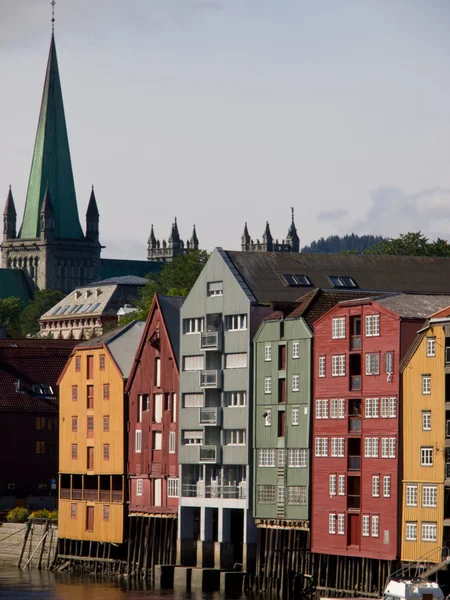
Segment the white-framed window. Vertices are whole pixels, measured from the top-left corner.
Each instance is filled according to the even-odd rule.
[[[307,505],[307,486],[290,486],[287,488],[288,496],[287,494],[288,505]]]
[[[328,438],[316,438],[315,441],[315,456],[318,457],[327,457],[328,455]]]
[[[246,391],[233,391],[231,392],[225,392],[224,398],[226,407],[246,407]]]
[[[247,353],[231,353],[225,355],[225,369],[229,369],[246,368],[247,366]]]
[[[421,447],[421,466],[433,466],[433,448],[431,447]]]
[[[332,513],[330,514],[329,515],[329,534],[336,534],[336,523],[337,515],[333,513]]]
[[[379,516],[377,515],[373,515],[372,518],[372,534],[371,532],[372,537],[379,537]]]
[[[344,355],[333,355],[332,358],[332,376],[345,376],[346,372],[346,356]]]
[[[176,432],[174,431],[169,431],[169,453],[175,453],[176,447]]]
[[[434,357],[436,354],[436,338],[434,337],[427,337],[427,357]]]
[[[379,399],[377,398],[366,398],[365,401],[365,418],[378,418],[379,416]]]
[[[307,448],[296,448],[294,449],[288,449],[288,467],[293,468],[307,468]]]
[[[204,366],[204,355],[196,355],[192,356],[183,356],[183,371],[196,371],[203,370]]]
[[[362,536],[365,537],[369,537],[370,535],[370,519],[369,515],[362,515]]]
[[[282,449],[278,449],[277,452],[277,466],[279,467],[283,467],[285,466],[286,458],[286,450]]]
[[[261,504],[275,504],[275,487],[277,486],[271,485],[257,485],[257,502]]]
[[[272,348],[270,344],[266,344],[265,347],[265,361],[268,362],[272,360]]]
[[[224,430],[225,444],[228,445],[246,445],[246,429],[239,429],[235,430]]]
[[[344,457],[344,438],[331,438],[331,456],[334,457]]]
[[[365,318],[365,333],[366,337],[380,336],[380,315],[378,314],[376,315],[367,315]]]
[[[328,400],[316,400],[316,419],[327,419],[328,417]]]
[[[389,418],[389,413],[390,399],[386,397],[382,397],[384,398],[381,398],[381,417],[385,418]]]
[[[379,497],[380,495],[380,477],[379,475],[375,475],[373,476],[372,477],[372,497]]]
[[[284,486],[277,486],[277,502],[280,506],[280,504],[284,504],[285,496],[285,490]]]
[[[345,317],[338,317],[332,319],[332,339],[344,339],[345,337],[346,321]]]
[[[182,435],[183,445],[202,445],[203,443],[204,435],[203,430],[183,430]]]
[[[292,391],[294,392],[298,392],[299,390],[299,379],[300,377],[297,373],[296,375],[292,375]]]
[[[223,294],[223,281],[216,281],[212,282],[207,282],[207,296],[209,297],[218,296],[222,296]]]
[[[343,496],[345,495],[345,475],[339,475],[338,478],[338,495]]]
[[[385,370],[386,374],[393,374],[394,370],[394,353],[393,351],[389,351],[385,353]]]
[[[137,453],[141,453],[142,451],[142,431],[140,430],[136,430],[135,435],[135,452]]]
[[[388,475],[383,477],[383,497],[390,497],[391,495],[391,479],[390,475]]]
[[[396,456],[396,438],[382,438],[381,443],[382,448],[382,452],[381,454],[382,458],[395,458]]]
[[[199,408],[204,406],[204,393],[187,393],[183,395],[183,408]]]
[[[344,535],[345,533],[345,515],[343,514],[338,514],[338,518],[337,519],[338,523],[337,532],[339,535]]]
[[[264,390],[265,394],[271,394],[272,388],[272,378],[270,377],[265,377],[264,384]]]
[[[195,334],[200,333],[204,331],[204,317],[197,317],[195,318],[189,318],[183,319],[183,334]]]
[[[424,523],[423,521],[422,526],[422,541],[425,541],[436,542],[436,540],[437,526],[435,522],[430,522]]]
[[[437,507],[437,485],[422,485],[422,507]]]
[[[264,426],[268,427],[271,426],[271,409],[266,409],[264,413],[263,412],[264,422]]]
[[[320,378],[324,378],[326,375],[326,358],[325,356],[321,356],[320,358],[319,356],[318,368],[319,376]]]
[[[416,541],[417,539],[417,522],[406,522],[405,533],[405,537],[406,541]]]
[[[337,478],[335,474],[330,474],[329,477],[329,495],[331,496],[335,496],[336,494],[337,488],[336,484],[337,482],[336,480]]]
[[[338,417],[338,400],[336,399],[331,399],[330,402],[330,418],[335,419],[339,418]]]
[[[422,375],[422,393],[423,395],[427,395],[431,394],[431,375],[427,374],[426,375]]]
[[[167,494],[169,498],[175,498],[179,497],[179,479],[177,478],[168,478],[167,481]]]
[[[156,450],[162,450],[162,432],[160,431],[153,431],[153,449]]]
[[[378,375],[379,373],[379,360],[380,356],[379,353],[366,353],[365,357],[366,361],[366,375]]]
[[[391,397],[390,399],[389,397],[389,417],[392,418],[396,418],[397,416],[397,400],[395,397]]]
[[[345,399],[339,399],[338,402],[338,419],[344,419],[346,416],[346,403]]]
[[[429,411],[422,411],[422,430],[425,431],[431,431],[431,411],[427,410]]]
[[[270,449],[264,448],[266,449],[258,449],[258,467],[275,467],[275,449]]]
[[[233,315],[227,315],[225,318],[225,322],[227,331],[238,331],[247,329],[247,314],[237,314]]]
[[[141,479],[137,479],[136,482],[136,495],[138,496],[142,496],[143,494],[143,480]]]
[[[299,342],[297,341],[293,342],[292,343],[292,358],[294,359],[298,359],[299,357]]]
[[[377,458],[378,456],[378,438],[374,438],[366,437],[364,442],[365,452],[364,456],[367,458]]]
[[[157,423],[161,423],[162,421],[163,409],[163,394],[154,394],[154,406],[153,421]]]
[[[299,425],[299,407],[293,407],[291,410],[291,423],[294,427],[295,426]]]
[[[407,484],[406,487],[406,506],[412,507],[416,507],[418,504],[418,485],[416,484]]]

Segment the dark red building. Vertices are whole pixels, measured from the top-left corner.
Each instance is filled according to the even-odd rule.
[[[149,514],[177,513],[179,492],[177,422],[179,382],[178,361],[180,327],[180,310],[185,298],[155,295],[147,320],[143,335],[128,381],[126,390],[129,398],[128,472],[129,484],[130,511]]]
[[[399,415],[399,362],[410,346],[427,315],[432,313],[435,306],[444,306],[449,296],[424,296],[399,294],[372,301],[368,299],[342,302],[314,323],[314,354],[312,456],[312,552],[319,553],[354,556],[392,560],[398,555]]]
[[[27,505],[31,508],[46,507],[51,508],[56,507],[57,497],[56,483],[58,476],[58,409],[59,403],[57,381],[73,349],[75,341],[45,339],[0,339],[0,509],[7,509],[19,505]]]

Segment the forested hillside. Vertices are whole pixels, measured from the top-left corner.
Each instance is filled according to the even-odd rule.
[[[365,235],[359,236],[355,234],[341,236],[335,235],[330,236],[326,238],[321,237],[318,241],[314,241],[308,246],[304,246],[300,251],[304,253],[333,253],[350,252],[361,253],[371,247],[387,240],[388,239],[377,235]]]

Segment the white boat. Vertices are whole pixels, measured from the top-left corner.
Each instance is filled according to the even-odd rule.
[[[436,600],[445,599],[444,593],[436,582],[432,582],[421,579],[413,579],[390,580],[384,592],[383,600]]]

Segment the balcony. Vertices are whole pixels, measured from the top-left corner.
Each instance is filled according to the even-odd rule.
[[[355,375],[350,377],[350,390],[354,391],[361,390],[361,375]]]
[[[220,448],[215,445],[211,445],[207,446],[203,445],[199,447],[199,463],[210,463],[214,464],[219,462]]]
[[[226,485],[222,486],[216,485],[199,486],[196,484],[183,484],[182,489],[182,497],[211,498],[238,499],[246,499],[247,486],[246,482],[242,482],[238,485]]]
[[[450,365],[450,346],[445,348],[445,365]]]
[[[221,411],[220,407],[204,407],[199,409],[199,421],[200,425],[211,426],[220,426],[221,422]]]
[[[348,459],[348,470],[351,471],[360,471],[361,469],[361,456],[349,456]]]
[[[359,510],[361,505],[361,499],[360,495],[348,495],[347,500],[347,504],[348,510]]]
[[[359,335],[352,335],[350,338],[350,350],[361,350],[361,336]]]
[[[221,371],[217,370],[205,370],[200,372],[200,379],[199,386],[203,388],[213,388],[220,389],[221,385]]]
[[[60,493],[60,499],[75,500],[109,502],[124,502],[122,490],[107,490],[83,489],[85,490],[77,489],[61,488]]]
[[[348,429],[349,433],[360,433],[361,431],[361,419],[357,417],[350,417],[348,421]]]
[[[216,330],[205,331],[207,332],[201,332],[200,337],[200,349],[207,351],[221,351],[222,347],[222,329],[220,328]]]
[[[450,479],[450,463],[446,463],[445,468],[445,479]]]

